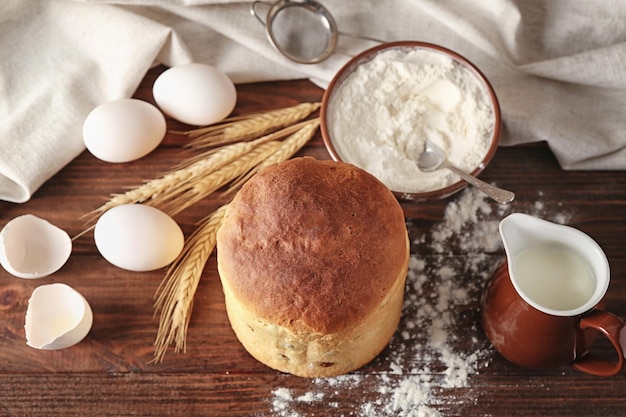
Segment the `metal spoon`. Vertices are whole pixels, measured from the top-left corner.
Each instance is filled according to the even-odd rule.
[[[452,171],[469,183],[475,186],[494,200],[501,204],[507,204],[513,201],[516,195],[513,192],[496,187],[483,181],[472,175],[466,173],[448,161],[445,151],[430,141],[426,139],[424,150],[417,162],[418,167],[423,171],[430,172],[442,168],[446,168]]]

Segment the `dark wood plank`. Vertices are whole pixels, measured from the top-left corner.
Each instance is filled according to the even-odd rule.
[[[98,255],[90,233],[77,240],[70,261],[55,275],[39,280],[20,280],[0,270],[0,409],[0,415],[131,415],[140,416],[169,415],[263,416],[278,415],[403,415],[385,408],[402,383],[430,379],[427,406],[446,416],[558,416],[625,415],[622,397],[626,389],[626,374],[610,378],[591,377],[566,368],[551,370],[526,370],[509,363],[490,348],[479,325],[480,295],[489,272],[504,258],[501,248],[476,252],[482,231],[473,228],[444,241],[443,249],[434,244],[433,234],[446,218],[445,208],[461,201],[462,193],[448,199],[424,203],[403,202],[412,243],[412,251],[430,273],[443,265],[455,267],[454,286],[468,290],[468,300],[454,307],[448,336],[450,348],[465,355],[481,353],[465,386],[449,389],[440,384],[446,367],[436,354],[427,355],[428,327],[414,327],[421,299],[437,299],[437,285],[407,286],[408,303],[399,331],[388,348],[375,361],[344,379],[321,381],[303,379],[274,372],[252,359],[238,343],[228,324],[214,256],[206,267],[196,298],[186,354],[169,352],[162,363],[151,363],[158,321],[153,316],[153,296],[165,271],[134,273],[114,268]],[[626,318],[626,172],[562,172],[546,144],[500,149],[481,177],[515,191],[518,199],[507,209],[487,202],[490,212],[481,214],[480,224],[494,223],[511,211],[524,211],[549,219],[560,218],[591,235],[604,248],[611,263],[612,283],[606,298],[607,308]],[[187,154],[181,148],[185,138],[170,134],[159,149],[142,160],[122,165],[103,164],[84,152],[42,187],[28,204],[0,203],[0,227],[16,215],[31,213],[45,218],[75,235],[86,226],[81,217],[101,204],[107,196],[167,171]],[[51,353],[26,347],[23,326],[27,300],[36,285],[61,281],[73,286],[88,299],[94,311],[94,327],[86,339],[72,348]],[[305,80],[240,85],[237,114],[321,100],[322,90]],[[219,204],[215,198],[209,198],[175,217],[188,235],[196,222]],[[328,159],[319,133],[301,154]],[[151,102],[151,83],[163,68],[151,70],[136,95]],[[607,343],[598,345],[599,354],[611,357],[612,353]],[[185,125],[169,120],[170,129],[186,129]],[[279,394],[290,391],[291,401]]]

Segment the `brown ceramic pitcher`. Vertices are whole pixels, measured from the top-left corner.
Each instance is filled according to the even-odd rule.
[[[609,265],[604,253],[597,243],[587,235],[574,228],[553,223],[524,214],[514,213],[501,221],[500,230],[507,256],[506,262],[499,266],[486,288],[482,302],[482,320],[484,331],[493,345],[505,358],[519,365],[534,368],[552,368],[570,364],[578,370],[595,375],[608,376],[621,372],[625,368],[626,344],[626,326],[623,320],[611,313],[602,310],[602,300],[608,288],[610,277]],[[606,336],[617,351],[617,361],[611,361],[593,356],[588,350],[600,334]]]

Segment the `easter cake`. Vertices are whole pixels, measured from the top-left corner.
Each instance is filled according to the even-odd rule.
[[[409,241],[402,208],[388,188],[367,172],[350,164],[304,157],[294,159],[266,168],[248,181],[230,203],[217,236],[218,265],[229,320],[238,339],[252,356],[271,368],[303,377],[324,377],[340,375],[362,367],[379,354],[388,343],[397,328],[402,310],[409,255]]]

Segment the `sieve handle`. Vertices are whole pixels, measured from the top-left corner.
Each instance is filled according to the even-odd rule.
[[[381,44],[386,43],[386,42],[387,41],[376,38],[348,32],[345,32],[341,31],[343,32],[339,32],[340,35],[360,39],[366,40]]]
[[[261,16],[257,11],[256,6],[257,8],[258,4],[263,4],[267,6],[272,6],[272,3],[264,1],[261,1],[257,0],[252,3],[250,7],[250,13],[264,26],[266,26],[266,23]]]

